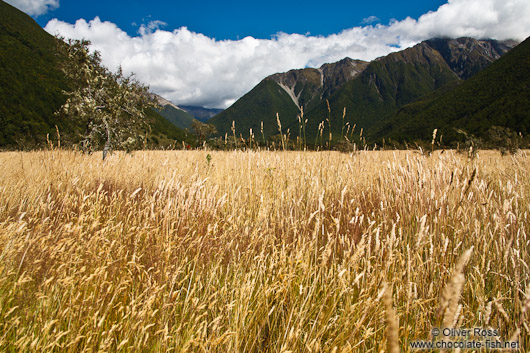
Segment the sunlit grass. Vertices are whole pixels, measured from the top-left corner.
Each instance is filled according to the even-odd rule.
[[[530,302],[529,254],[530,158],[523,152],[513,157],[501,157],[498,153],[482,151],[474,161],[450,151],[428,157],[412,152],[358,152],[352,155],[333,152],[228,152],[194,151],[138,152],[133,155],[115,153],[102,163],[100,154],[89,156],[69,151],[0,153],[0,351],[80,352],[112,351],[125,352],[353,352],[408,351],[411,340],[431,340],[432,327],[498,328],[501,340],[518,339],[523,352],[530,347],[528,313]]]

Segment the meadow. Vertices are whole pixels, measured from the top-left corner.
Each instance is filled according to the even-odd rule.
[[[233,151],[143,151],[132,154],[115,153],[102,162],[100,154],[88,155],[66,150],[0,153],[0,352],[407,352],[415,340],[443,340],[433,336],[432,328],[476,328],[496,330],[499,335],[488,339],[518,342],[520,353],[530,349],[530,159],[526,150],[507,157],[493,151],[479,151],[475,159],[449,150],[428,156],[412,151],[308,152]]]

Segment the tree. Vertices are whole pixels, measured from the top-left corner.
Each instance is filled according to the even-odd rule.
[[[146,137],[140,133],[148,128],[146,121],[145,109],[156,106],[155,100],[149,92],[148,88],[135,79],[134,74],[124,76],[121,66],[114,74],[102,65],[100,53],[96,51],[90,52],[90,42],[86,40],[69,40],[65,42],[60,40],[60,47],[66,58],[62,64],[62,69],[65,74],[73,83],[73,91],[65,92],[68,99],[56,114],[79,121],[86,128],[81,142],[84,150],[90,150],[103,146],[103,159],[105,159],[108,152],[121,147],[129,150],[135,147],[141,146],[141,141]]]
[[[201,146],[206,139],[211,135],[217,132],[214,126],[210,124],[206,124],[201,122],[197,120],[193,120],[192,124],[192,128],[194,131],[197,137],[198,141],[198,145]]]

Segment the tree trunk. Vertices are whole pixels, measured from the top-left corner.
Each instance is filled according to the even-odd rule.
[[[106,134],[106,140],[105,145],[103,151],[102,159],[105,160],[106,157],[108,152],[109,152],[111,147],[110,130],[109,125],[106,119],[104,119],[105,130]]]

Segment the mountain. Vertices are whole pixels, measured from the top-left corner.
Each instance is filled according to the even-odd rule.
[[[368,66],[368,62],[346,58],[336,63],[322,65],[319,69],[308,68],[300,70],[292,70],[286,73],[281,73],[272,75],[266,78],[275,82],[289,94],[297,107],[303,107],[308,110],[320,103],[339,89],[346,82],[354,78]]]
[[[209,119],[223,111],[223,109],[210,108],[206,108],[198,106],[197,106],[180,105],[180,108],[184,110],[190,114],[196,119],[202,122],[207,122]]]
[[[213,124],[216,128],[219,135],[232,134],[232,122],[234,122],[238,137],[240,133],[247,138],[251,128],[256,136],[260,136],[261,132],[261,124],[263,121],[264,133],[267,137],[278,133],[278,127],[275,113],[279,113],[281,118],[286,117],[296,118],[299,111],[290,94],[286,91],[274,81],[269,79],[265,79],[226,110],[210,119],[208,123]]]
[[[223,111],[222,109],[211,109],[198,106],[178,106],[162,97],[158,95],[153,94],[162,108],[157,110],[160,115],[177,127],[183,129],[191,129],[193,121],[196,120],[203,122],[207,122],[209,119]]]
[[[319,123],[329,117],[331,121],[325,126],[327,130],[330,124],[334,136],[339,136],[343,126],[342,118],[345,107],[346,113],[344,124],[348,123],[367,130],[379,119],[395,111],[397,107],[407,104],[453,81],[458,80],[458,76],[452,71],[438,51],[429,46],[425,41],[413,47],[387,55],[370,63],[363,72],[354,79],[348,82],[335,94],[329,98],[330,112],[327,104],[321,104],[307,114],[308,119],[307,130],[312,138],[316,133]]]
[[[425,42],[440,53],[451,69],[454,72],[464,81],[482,70],[492,62],[496,60],[509,50],[518,44],[514,41],[503,41],[505,42],[478,40],[467,38],[450,39],[444,38],[434,38]]]
[[[458,129],[482,139],[486,144],[495,142],[496,136],[500,130],[506,135],[513,135],[519,132],[525,136],[530,133],[530,37],[486,68],[453,89],[447,91],[434,94],[404,107],[377,127],[373,135],[374,139],[390,138],[399,141],[430,140],[434,128],[438,129],[438,136],[443,135],[444,145],[453,147],[459,142],[463,141],[465,137]]]
[[[79,133],[84,130],[78,123],[59,118],[53,115],[67,99],[62,92],[72,87],[59,68],[61,60],[65,60],[58,52],[56,39],[43,30],[32,18],[1,0],[0,3],[0,149],[27,149],[45,146],[47,133],[55,139],[57,126],[61,134],[62,145],[70,145],[79,141]],[[193,141],[192,137],[182,130],[175,127],[154,111],[147,111],[147,120],[151,127],[151,141],[153,145],[166,145],[175,141]]]
[[[319,124],[325,120],[326,135],[330,125],[335,139],[339,139],[344,127],[347,123],[368,130],[385,118],[395,113],[398,109],[440,89],[449,89],[483,69],[514,46],[514,42],[500,42],[488,40],[437,38],[420,43],[413,47],[377,59],[368,63],[347,58],[333,64],[326,64],[318,69],[310,69],[292,70],[286,73],[272,75],[266,78],[257,86],[226,110],[210,120],[222,134],[229,132],[234,120],[237,132],[247,136],[250,128],[255,132],[259,130],[261,120],[264,125],[265,135],[273,135],[278,133],[275,113],[279,113],[282,124],[283,131],[290,130],[291,135],[297,135],[299,130],[298,109],[303,106],[307,124],[307,138],[313,138],[317,135]],[[346,115],[343,121],[343,109],[346,108]]]
[[[171,102],[162,97],[158,95],[154,94],[154,98],[155,97],[162,108],[157,110],[158,113],[175,126],[181,129],[191,129],[194,118],[194,116],[183,109],[177,106]]]
[[[319,123],[329,117],[332,132],[336,139],[340,138],[344,124],[356,125],[358,131],[362,128],[369,133],[375,125],[394,113],[400,108],[436,91],[450,89],[475,73],[483,69],[509,50],[514,45],[510,42],[502,43],[492,40],[479,40],[468,38],[451,39],[447,38],[439,38],[422,42],[410,48],[377,59],[371,62],[362,73],[348,82],[329,98],[330,114],[327,104],[323,103],[307,113],[308,123],[306,128],[311,138],[316,135]],[[346,115],[343,123],[343,109],[346,108]]]
[[[343,85],[354,78],[367,67],[367,62],[346,58],[338,62],[324,65],[317,69],[309,68],[274,74],[266,78],[260,83],[226,110],[212,118],[208,122],[214,124],[220,134],[231,133],[232,121],[236,122],[236,130],[248,137],[250,127],[256,135],[260,133],[262,120],[263,122],[265,136],[270,136],[278,133],[276,113],[279,114],[281,122],[286,126],[291,125],[298,122],[297,116],[302,106],[306,111],[321,104],[325,99],[336,92]]]

